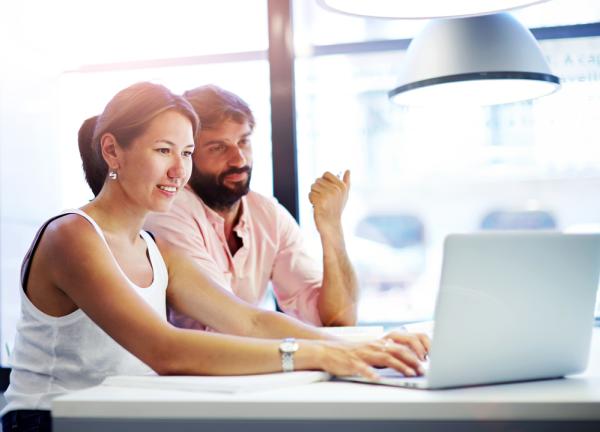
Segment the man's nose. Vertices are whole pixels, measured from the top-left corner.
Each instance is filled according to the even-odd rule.
[[[247,165],[247,159],[242,149],[241,149],[237,147],[232,150],[230,159],[229,160],[229,165],[237,167],[242,167]]]

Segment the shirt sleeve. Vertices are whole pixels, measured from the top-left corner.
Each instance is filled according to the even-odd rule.
[[[297,223],[289,213],[280,204],[276,204],[277,214],[277,228],[279,232],[279,246],[275,259],[271,279],[275,296],[281,309],[285,312],[305,322],[318,326],[322,325],[318,309],[318,298],[322,282],[323,272],[320,264],[310,256],[304,247],[302,234]]]
[[[200,267],[205,276],[219,285],[228,286],[229,284],[224,275],[208,252],[206,246],[199,220],[193,216],[193,210],[186,207],[176,201],[172,206],[169,212],[163,213],[153,213],[148,218],[144,228],[186,254]],[[206,329],[204,325],[192,319],[169,308],[169,321],[176,326],[183,328]]]

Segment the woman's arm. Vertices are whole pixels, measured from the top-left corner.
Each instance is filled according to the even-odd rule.
[[[51,223],[42,238],[35,257],[43,266],[52,285],[86,313],[103,330],[125,348],[161,374],[238,374],[279,371],[280,365],[277,340],[264,340],[178,329],[172,326],[151,308],[135,291],[122,274],[107,247],[89,223],[79,216],[67,215]],[[317,369],[318,365],[308,355],[304,361],[299,355],[299,367]],[[38,287],[32,286],[33,292]]]
[[[327,340],[340,342],[338,339],[314,327],[301,322],[284,314],[260,309],[243,301],[204,275],[200,268],[181,251],[159,241],[159,246],[169,269],[169,281],[168,300],[170,305],[178,311],[206,324],[218,331],[238,335],[265,338],[283,338],[292,336],[297,338]],[[381,340],[374,341],[370,344],[359,344],[355,347],[366,345],[378,352],[382,344],[386,347],[400,345],[401,349],[395,354],[403,359],[407,348],[413,358],[415,354],[420,360],[425,360],[429,347],[429,339],[423,334],[391,333]],[[347,348],[353,345],[341,343]],[[394,363],[399,368],[399,363]]]
[[[132,288],[119,270],[108,249],[88,222],[76,216],[65,216],[52,223],[40,243],[37,254],[48,262],[48,276],[50,281],[79,307],[103,330],[125,348],[160,374],[202,374],[207,375],[263,373],[281,371],[278,340],[259,339],[178,329],[163,320]],[[392,366],[407,373],[418,371],[418,360],[409,348],[395,344],[389,346],[376,342],[369,344],[351,344],[329,341],[300,340],[300,348],[293,358],[297,369],[322,369],[335,374],[359,374],[374,378],[370,365]],[[219,315],[233,316],[244,307],[233,305],[231,301],[215,301],[220,296],[214,294],[201,296],[206,303],[202,310],[209,310],[210,325],[229,322],[230,318],[214,318]],[[190,275],[183,275],[174,283],[189,281]],[[171,265],[170,272],[176,269],[182,271],[186,268]],[[282,332],[288,331],[284,324]]]

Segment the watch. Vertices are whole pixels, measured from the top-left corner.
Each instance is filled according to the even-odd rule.
[[[294,338],[286,338],[280,343],[279,347],[279,351],[281,356],[281,360],[282,368],[283,372],[290,372],[294,371],[294,366],[293,357],[294,353],[299,349],[299,345]]]

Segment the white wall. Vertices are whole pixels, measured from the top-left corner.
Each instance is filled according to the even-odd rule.
[[[6,293],[13,297],[18,295],[18,278],[20,262],[40,222],[60,206],[60,193],[57,187],[61,175],[58,154],[58,90],[59,72],[48,47],[31,38],[31,28],[25,24],[31,12],[27,7],[27,2],[2,2],[0,6],[0,105],[0,263],[0,286],[2,297],[0,312],[1,326],[4,341],[14,333],[14,324],[7,327],[6,323],[14,323],[19,313],[18,304],[7,300]],[[6,364],[6,347],[2,346],[2,364]]]

